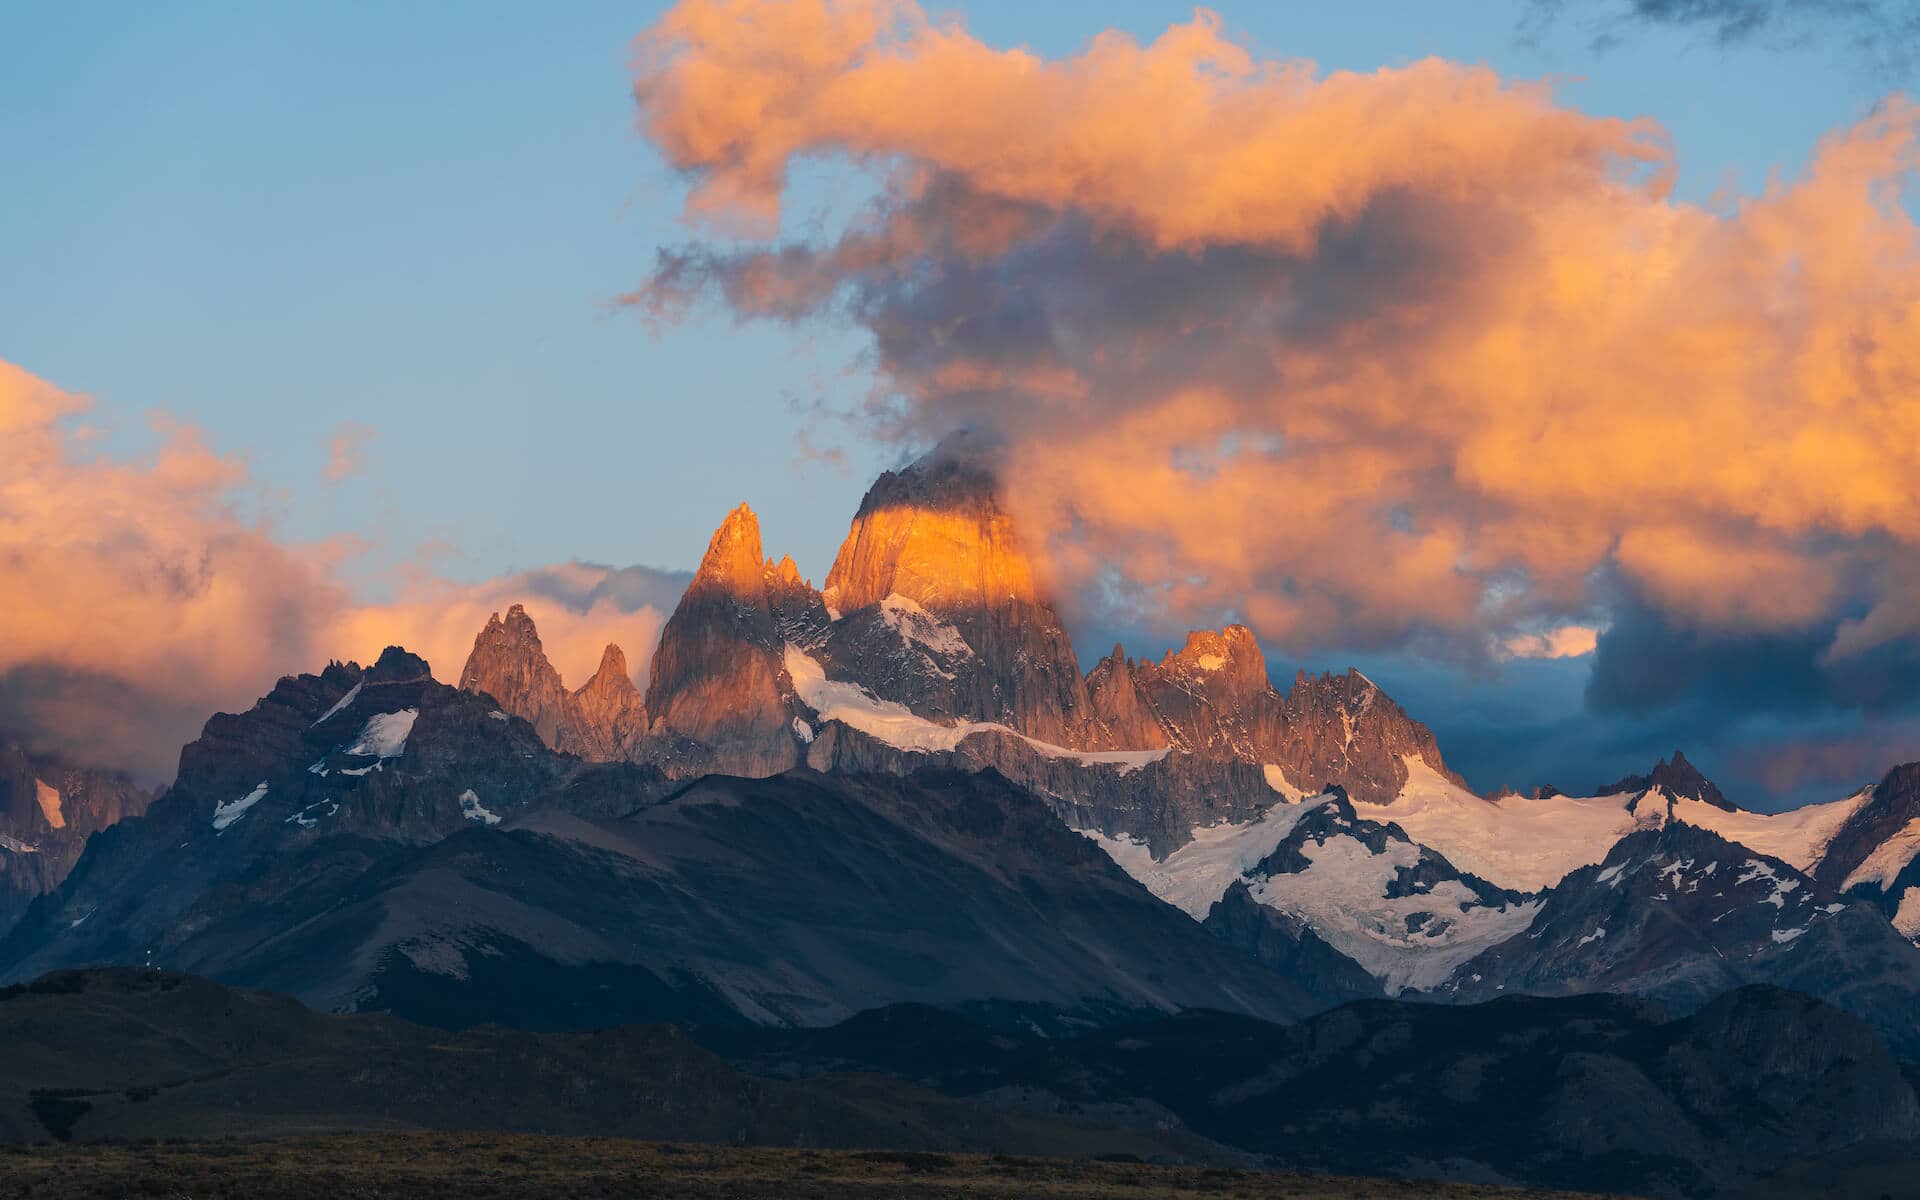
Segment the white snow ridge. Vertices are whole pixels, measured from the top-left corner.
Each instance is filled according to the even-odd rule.
[[[212,827],[217,831],[223,831],[239,820],[267,794],[268,784],[263,780],[246,795],[229,803],[217,803],[212,820]]]
[[[1165,757],[1170,750],[1077,751],[1028,737],[1000,723],[968,721],[945,724],[923,717],[899,702],[881,699],[856,682],[828,679],[823,665],[790,642],[784,646],[784,664],[799,699],[816,712],[821,722],[837,721],[898,749],[923,752],[950,752],[973,734],[996,733],[1017,738],[1045,757],[1070,759],[1086,765],[1109,765],[1126,774]]]
[[[337,702],[311,724],[318,726],[330,719],[353,702],[361,692],[363,686],[362,682],[356,682],[350,690]]]
[[[373,756],[384,760],[400,756],[403,752],[409,735],[418,715],[418,709],[405,709],[396,712],[377,714],[369,719],[361,730],[355,742],[344,750],[345,754],[357,756]]]
[[[905,642],[917,645],[927,651],[948,659],[973,656],[973,650],[956,627],[938,619],[913,600],[897,593],[890,593],[879,605],[881,619]],[[939,672],[950,677],[950,672]]]
[[[481,804],[477,795],[471,788],[461,794],[459,798],[463,817],[467,820],[482,822],[488,826],[498,825],[502,818]]]

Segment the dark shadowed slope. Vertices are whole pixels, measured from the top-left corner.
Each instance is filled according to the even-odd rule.
[[[324,1009],[384,1009],[454,1027],[489,1020],[536,1028],[580,1028],[648,1019],[826,1024],[864,1008],[907,1000],[954,1004],[996,1000],[1042,1005],[1094,1019],[1198,1005],[1286,1019],[1319,1007],[1302,987],[1244,957],[1150,895],[1034,797],[989,771],[866,777],[797,773],[751,781],[717,776],[669,790],[659,772],[620,764],[593,765],[546,750],[529,724],[494,709],[488,697],[434,683],[420,660],[393,650],[372,668],[333,667],[321,676],[289,677],[249,713],[218,716],[183,754],[181,776],[148,817],[109,829],[58,893],[43,899],[0,948],[0,973],[17,980],[69,965],[150,964],[288,992]]]

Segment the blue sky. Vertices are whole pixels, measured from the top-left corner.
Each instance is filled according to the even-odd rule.
[[[376,540],[371,569],[431,557],[441,572],[470,580],[568,559],[689,567],[724,511],[744,498],[761,513],[770,552],[788,551],[818,581],[869,478],[895,454],[812,420],[812,407],[867,387],[855,331],[739,324],[717,312],[657,333],[608,303],[642,279],[658,247],[683,241],[682,188],[634,131],[627,62],[629,42],[664,6],[587,2],[564,5],[13,5],[0,25],[0,357],[96,400],[120,450],[143,443],[138,413],[157,408],[204,427],[216,448],[243,454],[270,491],[263,502],[286,536],[309,540],[347,532]],[[1820,135],[1861,115],[1891,84],[1829,42],[1724,47],[1700,30],[1649,29],[1596,53],[1592,19],[1570,12],[1534,39],[1522,35],[1527,3],[1354,3],[1220,3],[1224,22],[1268,53],[1361,70],[1433,55],[1489,64],[1508,77],[1556,79],[1563,100],[1593,113],[1656,117],[1676,139],[1683,196],[1761,188],[1771,171],[1796,171]],[[1470,685],[1414,661],[1364,663],[1409,700],[1454,708],[1461,741],[1501,723],[1573,720],[1584,664],[1534,663]],[[1150,37],[1192,11],[1179,3],[978,0],[955,6],[984,40],[1061,55],[1108,26]],[[334,486],[322,479],[327,434],[348,419],[376,429],[364,473]],[[825,169],[801,182],[795,213],[843,212],[863,195],[859,177]],[[845,461],[805,453],[801,433]]]

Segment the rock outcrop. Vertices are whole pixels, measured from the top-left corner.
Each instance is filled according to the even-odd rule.
[[[631,677],[624,652],[617,644],[609,643],[604,649],[602,659],[594,675],[572,697],[581,717],[582,728],[596,743],[594,749],[601,752],[582,755],[596,761],[628,760],[637,756],[646,735],[648,723],[643,698]]]
[[[1117,745],[1136,747],[1168,746],[1177,752],[1202,758],[1271,764],[1281,772],[1288,787],[1310,794],[1339,785],[1359,804],[1387,804],[1407,783],[1406,758],[1419,759],[1453,782],[1462,782],[1445,764],[1433,734],[1356,669],[1341,675],[1297,675],[1292,689],[1283,696],[1271,685],[1264,657],[1250,629],[1233,624],[1222,630],[1192,632],[1181,650],[1168,652],[1159,662],[1129,660],[1120,647],[1094,667],[1087,680],[1092,723]]]
[[[789,559],[776,563],[763,558],[758,518],[744,503],[730,513],[713,536],[695,577],[665,626],[652,663],[645,707],[652,723],[645,757],[677,775],[716,771],[749,776],[774,774],[799,764],[805,742],[794,726],[803,713],[783,662],[788,640],[803,640],[827,624],[826,608]]]
[[[490,695],[504,712],[527,720],[550,748],[593,761],[621,761],[638,756],[648,725],[643,701],[628,672],[623,650],[609,642],[595,675],[578,691],[570,692],[544,652],[534,621],[521,604],[513,604],[504,618],[495,612],[478,636],[460,677],[460,689]]]
[[[1671,759],[1661,759],[1649,774],[1629,776],[1595,790],[1595,795],[1605,795],[1644,792],[1654,788],[1664,792],[1671,798],[1699,800],[1727,812],[1741,811],[1679,751],[1675,750]]]
[[[1481,1000],[1516,992],[1550,995],[1597,991],[1633,993],[1688,1011],[1742,984],[1764,983],[1814,995],[1867,1021],[1900,1053],[1920,1051],[1920,1015],[1913,1002],[1920,989],[1920,950],[1905,942],[1869,904],[1851,904],[1783,860],[1756,852],[1708,830],[1675,820],[1658,829],[1644,829],[1621,840],[1601,865],[1579,868],[1549,892],[1529,930],[1461,965],[1441,993],[1451,999]]]
[[[74,766],[54,757],[29,753],[23,746],[0,737],[0,935],[10,928],[34,898],[57,887],[74,867],[91,835],[145,811],[157,792],[120,773]]]
[[[879,696],[931,716],[1003,724],[1027,736],[1066,747],[1086,744],[1087,691],[1070,640],[1051,602],[1041,591],[1033,561],[999,499],[994,475],[953,438],[934,452],[900,471],[883,473],[864,498],[821,592],[825,603],[838,618],[822,655],[830,677],[859,679]],[[898,670],[884,660],[904,658],[919,669]]]

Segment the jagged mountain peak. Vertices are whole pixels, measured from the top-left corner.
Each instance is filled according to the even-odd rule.
[[[460,677],[459,689],[489,695],[505,711],[528,721],[548,745],[558,747],[570,741],[580,721],[560,675],[548,659],[533,620],[522,604],[513,604],[503,619],[495,613],[478,635]]]
[[[1169,650],[1158,663],[1159,670],[1210,692],[1222,691],[1239,694],[1271,690],[1265,658],[1252,631],[1244,625],[1231,624],[1220,630],[1200,630],[1190,632],[1180,650]]]
[[[1676,748],[1670,759],[1662,758],[1648,774],[1628,776],[1596,790],[1596,795],[1610,795],[1659,789],[1675,799],[1691,799],[1700,801],[1729,812],[1739,811],[1738,806],[1732,802],[1686,758],[1683,752]]]
[[[796,564],[790,555],[784,555],[776,562],[768,557],[762,573],[771,583],[785,587],[805,586],[807,582],[801,574]]]
[[[1087,694],[1070,639],[1052,604],[1039,587],[1036,565],[1012,516],[1001,507],[996,480],[968,436],[943,442],[933,453],[902,469],[883,474],[868,491],[819,593],[829,611],[845,620],[826,652],[830,671],[865,680],[882,697],[926,713],[1004,724],[1024,734],[1058,745],[1080,745],[1087,737]],[[875,660],[875,648],[900,642],[878,636],[888,608],[909,612],[909,604],[952,632],[940,631],[939,642],[953,650],[931,671],[895,672]]]
[[[882,473],[866,493],[855,517],[860,517],[889,508],[902,507],[939,511],[997,512],[1000,508],[999,482],[987,448],[972,434],[963,431],[948,435],[935,448],[902,468]]]
[[[625,690],[636,691],[628,671],[626,656],[619,644],[609,642],[604,649],[601,661],[595,673],[581,689],[580,693],[621,690],[623,680]]]
[[[776,562],[763,555],[758,519],[744,503],[731,511],[716,531],[694,579],[665,624],[651,664],[645,704],[655,742],[647,756],[677,775],[705,769],[756,776],[788,769],[798,761],[793,690],[783,665],[786,643],[811,644],[827,624],[826,610],[789,557]]]
[[[767,569],[762,553],[761,533],[758,518],[751,508],[744,502],[729,512],[712,537],[689,590],[717,588],[741,595],[763,593]]]
[[[577,692],[570,693],[546,654],[533,618],[521,603],[510,606],[503,620],[496,612],[478,635],[460,678],[459,689],[491,696],[503,712],[526,719],[550,748],[601,762],[625,757],[644,735],[646,721],[639,693],[628,674],[625,654],[617,644],[608,643],[596,674]]]
[[[1329,671],[1322,673],[1309,672],[1303,669],[1297,672],[1287,698],[1292,704],[1331,703],[1349,710],[1363,710],[1384,693],[1377,683],[1356,668],[1349,666],[1345,672]]]
[[[398,646],[388,646],[382,652],[372,667],[368,669],[366,677],[369,682],[404,682],[432,678],[430,664],[423,658]]]

